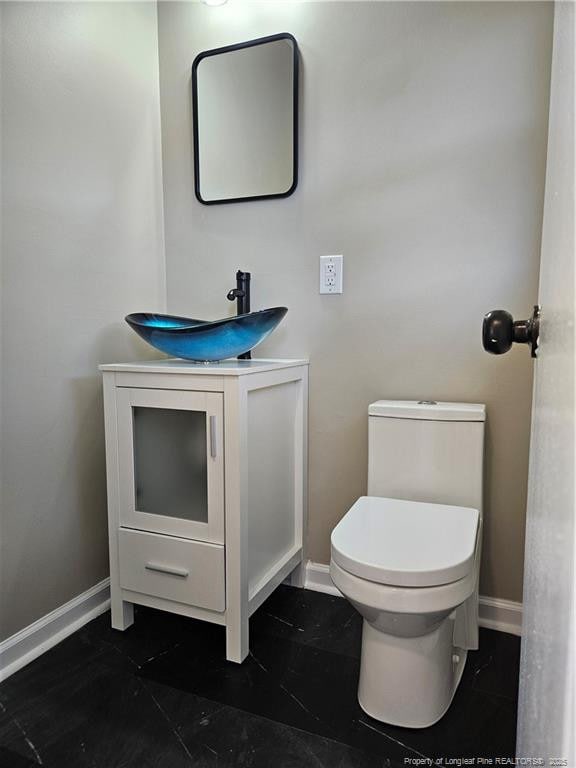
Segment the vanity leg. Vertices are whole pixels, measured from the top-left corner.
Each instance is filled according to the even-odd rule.
[[[303,561],[291,572],[289,579],[290,579],[290,585],[295,587],[304,588],[305,584],[305,565]]]
[[[134,622],[134,607],[132,603],[122,600],[119,594],[115,595],[113,589],[111,599],[111,612],[112,616],[111,621],[112,628],[123,631],[130,627]]]
[[[226,657],[229,662],[242,663],[249,653],[249,620],[247,616],[236,625],[227,625],[226,630]]]
[[[120,517],[119,510],[120,504],[119,491],[120,485],[118,447],[118,425],[115,372],[104,372],[104,405],[106,449],[106,471],[107,477],[109,554],[110,562],[111,624],[114,629],[125,630],[134,623],[133,603],[122,601],[119,574],[118,530],[120,526]]]
[[[248,404],[246,386],[241,377],[224,377],[224,402],[225,424],[224,435],[226,463],[225,480],[225,519],[226,541],[225,551],[226,573],[226,657],[229,662],[242,663],[249,653],[249,594],[247,514],[248,510],[247,469],[248,446],[247,437],[247,422]]]

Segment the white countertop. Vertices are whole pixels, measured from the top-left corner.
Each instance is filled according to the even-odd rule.
[[[170,359],[103,364],[99,366],[99,370],[120,372],[139,373],[186,374],[201,375],[236,376],[306,365],[310,364],[307,359],[264,359],[238,360],[234,358],[208,363],[195,362],[182,359]]]

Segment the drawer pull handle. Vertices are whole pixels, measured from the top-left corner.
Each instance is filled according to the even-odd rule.
[[[216,416],[212,415],[209,417],[210,435],[210,454],[213,459],[217,456],[217,448],[216,425]]]
[[[153,563],[146,563],[145,569],[152,571],[163,573],[175,576],[182,578],[187,578],[189,574],[189,571],[185,569],[169,566]]]

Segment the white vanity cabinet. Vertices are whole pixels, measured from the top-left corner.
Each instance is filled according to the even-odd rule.
[[[293,584],[303,584],[303,535],[306,511],[308,362],[304,360],[230,360],[208,365],[178,360],[158,360],[147,362],[102,365],[104,385],[112,619],[113,628],[124,630],[133,623],[133,604],[143,604],[226,626],[227,658],[240,663],[248,653],[248,618],[290,573]]]

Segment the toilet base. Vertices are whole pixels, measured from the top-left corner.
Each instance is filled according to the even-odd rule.
[[[379,721],[402,727],[417,728],[429,727],[442,718],[450,705],[461,678],[466,661],[467,651],[453,648],[454,614],[450,614],[431,633],[416,637],[399,637],[381,632],[364,619],[363,626],[361,665],[358,698],[361,707],[369,715]]]

